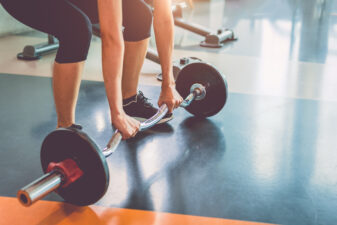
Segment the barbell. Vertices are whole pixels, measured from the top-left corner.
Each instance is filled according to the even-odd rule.
[[[18,200],[25,206],[29,206],[54,191],[58,193],[65,201],[74,205],[83,206],[93,204],[103,197],[109,185],[109,172],[106,157],[110,156],[116,149],[122,139],[121,133],[116,130],[105,148],[102,151],[97,145],[86,133],[82,131],[82,127],[78,125],[73,125],[68,128],[58,128],[47,135],[42,144],[40,156],[44,175],[31,183],[20,189],[17,194]],[[180,106],[184,108],[190,113],[200,117],[207,117],[215,115],[222,109],[226,102],[228,93],[226,79],[215,67],[207,63],[200,61],[193,61],[181,70],[176,81],[176,88],[179,94],[185,99]],[[153,126],[164,117],[168,110],[167,106],[163,104],[154,116],[141,123],[140,127],[140,131],[144,130]]]

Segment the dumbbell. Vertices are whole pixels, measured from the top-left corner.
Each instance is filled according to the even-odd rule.
[[[25,206],[29,206],[54,191],[60,195],[65,201],[74,205],[83,206],[93,204],[99,200],[105,193],[109,184],[109,172],[106,157],[110,156],[116,149],[122,139],[121,134],[117,129],[105,148],[101,151],[96,143],[76,124],[68,128],[59,128],[50,133],[43,141],[40,155],[42,167],[45,174],[41,177],[19,190],[17,194],[18,200]],[[227,98],[227,83],[225,77],[214,67],[207,63],[201,61],[197,61],[186,66],[181,70],[176,83],[177,90],[184,99],[180,106],[196,116],[203,117],[207,117],[215,115],[222,109],[226,102]],[[140,130],[144,130],[153,126],[164,117],[168,110],[167,106],[163,104],[154,116],[147,120],[141,123]]]

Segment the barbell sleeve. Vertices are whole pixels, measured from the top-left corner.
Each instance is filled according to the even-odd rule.
[[[46,174],[19,190],[17,194],[17,197],[22,205],[27,206],[27,207],[31,205],[37,201],[41,199],[58,188],[62,183],[62,175],[56,171],[52,171],[52,172]]]

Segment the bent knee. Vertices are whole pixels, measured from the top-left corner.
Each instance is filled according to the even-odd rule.
[[[62,28],[62,31],[55,35],[59,41],[59,47],[58,52],[56,58],[56,62],[61,63],[70,63],[82,61],[86,60],[89,49],[92,36],[92,25],[88,17],[82,17],[75,20],[71,21],[71,23]]]
[[[123,0],[123,26],[125,27],[124,32],[124,40],[129,41],[140,41],[150,37],[151,35],[151,31],[152,21],[153,17],[151,8],[142,0]]]

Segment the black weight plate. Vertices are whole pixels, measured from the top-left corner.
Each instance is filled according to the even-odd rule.
[[[73,159],[84,173],[84,175],[75,182],[64,188],[60,187],[56,192],[67,202],[76,205],[83,206],[92,204],[98,201],[105,193],[108,187],[109,181],[109,175],[108,166],[105,157],[95,143],[83,132],[74,128],[59,128],[49,134],[44,141],[41,148],[41,161],[42,167],[45,173],[50,162],[59,162],[68,158]]]
[[[176,82],[176,89],[184,99],[190,93],[190,89],[193,84],[198,83],[203,85],[206,89],[206,97],[201,100],[195,100],[185,109],[196,116],[205,117],[209,117],[214,115],[218,113],[224,106],[226,102],[228,94],[227,83],[225,78],[216,68],[209,64],[204,62],[196,62],[189,64],[181,70],[181,71]]]

